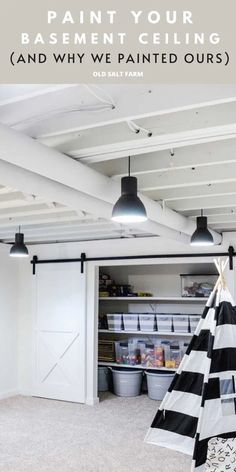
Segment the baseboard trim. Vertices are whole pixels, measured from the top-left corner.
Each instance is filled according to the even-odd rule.
[[[8,398],[19,395],[19,391],[17,390],[8,390],[10,391],[0,392],[0,400]]]

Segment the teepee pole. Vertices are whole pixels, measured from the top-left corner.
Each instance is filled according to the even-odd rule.
[[[229,262],[229,258],[228,258],[224,261],[222,261],[219,257],[217,261],[217,259],[214,259],[214,262],[216,267],[219,274],[219,276],[216,283],[214,288],[213,291],[214,293],[218,288],[220,284],[221,286],[221,288],[225,289],[226,287],[226,282],[223,274],[227,265]]]

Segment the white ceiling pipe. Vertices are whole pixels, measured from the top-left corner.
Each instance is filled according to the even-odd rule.
[[[103,201],[97,199],[84,194],[69,187],[26,170],[19,167],[0,160],[0,173],[1,177],[6,184],[16,186],[21,189],[30,194],[36,194],[52,201],[56,201],[75,210],[83,210],[89,213],[109,220],[112,212],[112,205]],[[163,236],[167,238],[177,240],[182,243],[187,244],[189,240],[189,237],[176,231],[159,224],[150,222],[150,230],[148,231],[147,223],[144,224],[143,230],[152,234]]]
[[[85,193],[94,199],[99,199],[100,203],[103,201],[113,205],[120,196],[120,185],[109,178],[55,150],[47,147],[29,137],[6,126],[0,125],[0,156],[2,160],[18,166],[57,182],[83,193],[85,199]],[[162,206],[148,198],[140,195],[146,208],[149,219],[159,224],[186,234],[191,235],[195,229],[195,223],[189,219],[167,208],[163,211]],[[219,233],[213,232],[214,242],[220,245],[222,238]],[[54,196],[53,201],[58,201]],[[81,205],[79,209],[84,209]],[[89,212],[95,213],[94,210]]]

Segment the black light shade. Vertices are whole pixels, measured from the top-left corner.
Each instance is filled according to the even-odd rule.
[[[193,246],[207,246],[214,245],[214,241],[212,235],[208,229],[207,224],[207,217],[202,216],[198,216],[196,220],[197,224],[197,227],[195,231],[191,237],[191,242],[189,243]]]
[[[112,215],[112,220],[119,223],[136,223],[143,222],[147,220],[147,216],[145,208],[143,204],[139,198],[137,194],[137,177],[128,176],[121,179],[121,196],[116,203],[113,208]]]
[[[15,234],[15,242],[11,248],[10,252],[10,256],[13,257],[27,257],[29,256],[27,247],[25,246],[24,241],[24,234],[19,232]]]

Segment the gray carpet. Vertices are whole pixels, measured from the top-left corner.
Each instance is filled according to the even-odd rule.
[[[151,445],[144,444],[143,439],[157,409],[157,403],[148,399],[145,395],[130,399],[119,398],[111,394],[104,394],[101,403],[95,407],[28,397],[16,397],[0,401],[0,471],[5,472],[169,472],[186,472],[190,470],[190,458],[181,454]]]

